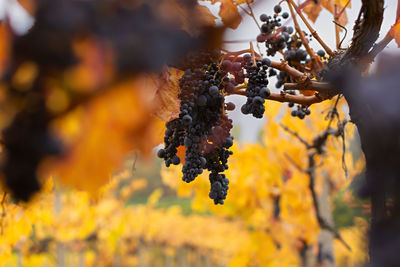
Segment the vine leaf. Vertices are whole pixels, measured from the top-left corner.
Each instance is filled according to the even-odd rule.
[[[18,0],[18,2],[30,15],[34,15],[36,8],[36,1],[34,0]]]
[[[244,0],[237,1],[231,0],[208,0],[213,4],[220,2],[221,4],[220,8],[219,15],[221,18],[223,23],[227,26],[233,29],[236,29],[239,25],[241,23],[242,19],[241,15],[238,9],[238,5],[246,3],[246,1]],[[250,3],[254,1],[250,0],[247,2]]]
[[[391,27],[390,33],[391,35],[395,40],[398,45],[399,48],[400,46],[400,18],[392,28]]]
[[[336,7],[336,12],[341,12],[342,9],[346,7],[346,8],[350,8],[351,4],[346,3],[350,0],[321,0],[318,4],[313,1],[308,1],[308,4],[304,7],[303,12],[307,14],[308,18],[315,23],[319,15],[322,10],[322,7],[329,11],[330,13],[335,14],[335,5]],[[345,11],[339,16],[338,21],[338,23],[344,26],[348,23],[348,19]]]
[[[0,75],[3,73],[8,65],[11,52],[10,42],[11,40],[11,34],[10,30],[7,25],[1,22],[0,23]]]
[[[321,3],[323,7],[327,9],[330,13],[335,14],[335,5],[337,8],[337,12],[340,12],[346,5],[348,1],[346,0],[322,0]],[[342,25],[343,26],[347,25],[348,21],[347,15],[344,11],[338,19],[338,23]],[[347,8],[349,8],[352,6],[349,4],[348,3]]]
[[[158,86],[153,76],[149,75],[135,78],[122,82],[85,105],[71,112],[54,122],[54,130],[64,143],[67,149],[67,154],[59,159],[50,160],[44,163],[41,175],[45,177],[50,173],[55,174],[63,184],[88,191],[94,196],[97,192],[98,188],[108,182],[111,175],[120,165],[128,153],[136,149],[141,151],[146,155],[150,155],[153,147],[161,143],[164,126],[164,122],[152,114],[156,108],[154,98],[155,91]]]
[[[179,91],[179,79],[182,75],[183,71],[173,68],[169,68],[168,70],[164,71],[160,77],[156,78],[155,82],[158,83],[157,90],[155,96],[155,100],[157,108],[155,115],[164,121],[169,121],[178,117],[180,112],[179,110],[180,102],[178,97]]]
[[[319,15],[322,9],[323,8],[319,5],[321,4],[316,4],[315,2],[311,1],[309,1],[307,5],[304,7],[303,12],[307,14],[308,18],[313,22],[315,23],[317,18]]]

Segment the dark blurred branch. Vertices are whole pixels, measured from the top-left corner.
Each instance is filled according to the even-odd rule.
[[[325,149],[326,143],[329,136],[342,137],[344,143],[344,128],[348,121],[346,120],[342,122],[338,121],[338,128],[334,129],[329,127],[324,131],[314,138],[312,144],[311,144],[304,139],[296,132],[281,123],[281,127],[287,132],[298,139],[306,148],[308,152],[308,162],[307,169],[304,169],[295,162],[289,155],[285,154],[285,156],[298,170],[307,174],[309,178],[309,188],[313,201],[314,208],[319,226],[323,229],[331,232],[334,237],[340,241],[341,241],[344,246],[351,251],[351,247],[347,244],[338,231],[333,225],[329,224],[325,218],[321,214],[320,206],[317,195],[315,189],[316,173],[316,169],[320,166],[315,163],[315,156],[325,154]],[[334,107],[336,109],[337,102]],[[342,151],[345,153],[345,150]]]
[[[393,39],[391,32],[392,31],[394,26],[398,21],[400,17],[400,0],[398,0],[397,7],[397,11],[394,25],[392,26],[383,39],[374,45],[374,46],[366,57],[365,59],[368,63],[373,61],[378,54],[384,49],[386,48],[386,47]]]
[[[359,16],[357,20],[353,29],[354,32],[351,45],[346,52],[346,58],[353,60],[359,60],[366,56],[371,48],[374,44],[378,37],[383,19],[384,4],[384,0],[362,0],[362,5]]]

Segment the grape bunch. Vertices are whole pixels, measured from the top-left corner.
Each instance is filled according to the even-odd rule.
[[[227,149],[233,145],[233,139],[229,133],[232,121],[223,116],[224,104],[223,90],[232,89],[232,81],[228,78],[226,69],[232,67],[228,63],[218,64],[220,54],[216,51],[202,51],[197,54],[189,55],[188,59],[184,61],[183,65],[186,69],[179,82],[180,92],[178,96],[180,100],[180,112],[179,117],[167,123],[164,140],[165,148],[158,150],[158,156],[164,159],[167,168],[172,164],[177,165],[182,161],[177,154],[178,147],[182,146],[186,147],[185,160],[182,169],[183,176],[182,180],[189,183],[206,169],[210,171],[210,177],[211,189],[210,196],[216,204],[223,204],[228,188],[228,179],[221,172],[228,168],[227,159],[232,153]]]
[[[281,19],[286,19],[290,16],[286,11],[280,15],[279,14],[282,10],[281,5],[277,5],[273,8],[275,13],[273,16],[269,16],[266,14],[261,14],[260,19],[263,23],[261,26],[261,33],[258,35],[257,40],[259,42],[265,42],[266,47],[268,56],[274,56],[277,52],[286,48],[286,42],[288,42],[291,34],[293,33],[293,27],[288,27],[282,26]]]
[[[229,134],[232,127],[232,120],[228,119],[227,115],[222,115],[219,125],[213,127],[212,134],[209,139],[208,142],[212,141],[206,146],[205,155],[207,162],[206,167],[210,172],[209,178],[211,186],[209,197],[214,200],[214,204],[223,204],[227,194],[228,187],[229,181],[222,172],[228,169],[227,161],[232,152],[228,150],[233,144],[233,137]]]
[[[299,119],[304,119],[305,117],[306,116],[311,114],[311,113],[310,109],[306,106],[296,104],[292,103],[288,103],[288,107],[291,108],[291,116],[301,118]],[[288,91],[289,94],[295,95],[297,93],[294,91]]]
[[[246,70],[246,76],[248,80],[246,92],[247,99],[246,103],[242,106],[241,110],[243,114],[252,114],[256,118],[262,118],[265,110],[264,104],[266,99],[270,96],[270,92],[267,87],[268,83],[267,69],[271,64],[270,60],[266,58],[261,61],[257,61],[255,66],[252,62],[250,54],[246,54],[243,58],[243,66]]]
[[[281,19],[287,19],[290,15],[286,12],[282,12],[282,8],[279,4],[274,7],[274,16],[269,16],[266,14],[261,14],[260,19],[263,23],[261,27],[261,33],[257,38],[257,42],[265,42],[267,55],[269,56],[273,56],[278,52],[283,54],[285,60],[290,66],[303,73],[310,65],[310,58],[302,42],[299,34],[290,26],[282,26]],[[277,80],[275,84],[275,88],[280,88],[286,83],[290,83],[295,82],[288,74],[282,71],[278,72],[274,69],[270,69],[267,76],[271,77],[276,76]],[[308,107],[292,103],[287,104],[291,110],[291,116],[303,119],[311,113]],[[320,49],[317,53],[321,60],[326,60],[325,51]],[[307,42],[311,40],[312,35],[305,32],[303,32]],[[297,91],[288,91],[289,94],[295,95]]]

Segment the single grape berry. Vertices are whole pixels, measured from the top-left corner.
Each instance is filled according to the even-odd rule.
[[[235,109],[235,104],[231,102],[227,102],[229,103],[226,103],[226,110],[231,111]]]
[[[172,164],[177,165],[180,163],[180,158],[176,155],[174,155],[172,159]]]
[[[282,11],[282,7],[279,5],[275,5],[274,8],[274,12],[276,13],[280,13]]]
[[[226,83],[225,87],[225,91],[229,93],[230,93],[234,92],[235,88],[234,84],[230,82]]]
[[[217,95],[219,90],[217,86],[213,85],[215,86],[211,86],[208,91],[210,92],[208,93],[212,96],[216,96]]]
[[[290,108],[294,106],[294,103],[290,102],[289,104],[288,102],[288,107],[290,107]]]
[[[267,66],[267,67],[271,66],[271,60],[267,58],[263,58],[261,62],[263,66]]]
[[[232,67],[232,62],[229,60],[226,60],[222,61],[220,68],[225,71],[231,71]]]
[[[187,114],[188,115],[183,116],[182,121],[183,119],[184,124],[188,125],[189,124],[192,122],[192,117],[191,116]]]
[[[325,55],[325,51],[323,50],[318,50],[317,53],[320,57],[324,57]]]
[[[248,106],[245,104],[241,107],[241,112],[246,115],[249,114]]]
[[[260,16],[260,20],[263,22],[267,21],[268,19],[268,18],[267,14],[261,14]]]
[[[165,156],[165,150],[164,149],[160,149],[159,151],[158,149],[157,156],[160,158],[164,158]]]
[[[266,99],[270,96],[270,92],[268,88],[267,87],[263,87],[260,91],[260,96],[265,99]]]
[[[197,104],[202,107],[202,106],[206,106],[207,104],[207,100],[206,96],[202,95],[200,95],[197,100]]]
[[[258,105],[262,105],[265,101],[264,99],[259,96],[255,96],[257,97],[254,97],[253,102],[254,104]]]
[[[288,34],[292,34],[294,31],[293,27],[290,26],[286,28],[286,31]]]
[[[252,60],[251,59],[251,55],[250,54],[246,54],[243,56],[243,60],[248,61]]]
[[[311,113],[310,109],[306,109],[305,112],[306,115],[310,115]]]
[[[283,14],[282,12],[282,16],[285,20],[286,19],[289,17],[289,13],[288,12],[284,12]]]
[[[242,68],[241,63],[239,62],[235,62],[234,64],[233,62],[232,69],[233,71],[237,72],[241,70]]]
[[[265,35],[263,34],[259,34],[256,39],[258,41],[256,42],[261,42],[265,41]]]
[[[270,25],[266,23],[265,23],[261,25],[261,32],[265,34],[269,34],[271,30]]]
[[[297,110],[293,110],[291,113],[291,116],[296,117],[298,114]]]

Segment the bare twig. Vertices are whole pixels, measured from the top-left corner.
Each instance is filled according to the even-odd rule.
[[[313,153],[309,153],[308,160],[308,168],[307,173],[310,179],[309,180],[309,189],[311,193],[313,201],[315,211],[318,223],[321,228],[330,232],[334,235],[335,238],[342,242],[342,243],[347,249],[351,251],[351,247],[345,241],[341,235],[334,226],[329,224],[322,216],[320,212],[319,203],[315,189],[315,182],[316,178],[315,171],[316,167],[314,157],[314,156],[319,153],[315,152],[311,152]]]
[[[310,149],[312,146],[305,140],[296,132],[288,128],[288,127],[281,123],[280,126],[287,132],[298,139],[301,143],[305,145],[307,149]]]
[[[256,60],[254,48],[252,42],[250,42],[250,47],[252,58],[253,63],[256,67],[257,63],[256,65]]]
[[[284,85],[284,89],[282,90],[301,90],[299,91],[306,90],[311,90],[324,94],[329,94],[333,91],[330,84],[325,82],[319,82],[310,80],[308,83],[298,84],[300,83],[285,83]]]
[[[340,48],[340,31],[338,25],[339,17],[337,11],[337,6],[335,3],[334,8],[334,15],[335,29],[336,45],[336,49],[339,50]]]
[[[288,160],[291,163],[296,167],[297,170],[298,168],[298,171],[303,172],[305,172],[305,170],[301,168],[301,166],[296,162],[295,161],[295,160],[286,153],[284,153],[284,155]]]
[[[301,104],[299,105],[309,106],[313,104],[322,102],[323,101],[327,99],[316,94],[312,96],[296,95],[287,94],[283,92],[279,94],[273,93],[266,99],[283,103],[289,102],[292,103]],[[229,94],[231,95],[239,95],[246,96],[246,91],[241,89],[240,90],[236,90],[233,92]]]
[[[297,13],[300,17],[312,35],[320,44],[329,55],[332,56],[336,53],[335,52],[331,50],[327,44],[322,40],[316,31],[309,23],[302,13],[299,8],[293,1],[294,0],[289,0],[291,5],[293,6]]]
[[[315,163],[315,155],[323,155],[325,150],[324,149],[327,140],[329,136],[342,136],[344,142],[344,125],[348,122],[346,121],[343,122],[338,124],[338,129],[327,128],[327,129],[314,138],[312,145],[306,141],[296,132],[290,129],[286,126],[282,124],[281,125],[282,128],[293,136],[297,138],[300,142],[304,144],[308,152],[308,165],[306,170],[304,170],[289,156],[285,153],[285,157],[299,170],[306,173],[309,178],[309,189],[312,197],[314,209],[319,226],[323,229],[328,231],[332,233],[334,237],[340,241],[345,247],[351,251],[350,247],[345,241],[335,227],[327,222],[325,218],[321,215],[319,202],[315,188],[316,174],[316,170],[319,166]],[[335,106],[338,104],[336,102]]]
[[[297,82],[304,82],[304,81],[309,79],[307,75],[308,74],[303,73],[296,69],[288,65],[287,62],[283,61],[279,62],[271,62],[271,67],[285,72],[290,76]]]
[[[307,52],[310,56],[311,61],[312,65],[312,69],[313,69],[315,73],[319,73],[322,69],[323,65],[322,63],[316,55],[312,48],[309,45],[304,33],[301,29],[298,23],[295,12],[294,13],[293,6],[294,2],[291,0],[286,0],[288,4],[296,31],[299,35],[302,42]]]
[[[261,28],[255,16],[251,6],[248,0],[246,0],[246,3],[249,10],[249,16],[251,16],[259,29],[261,32]]]
[[[277,94],[271,94],[267,99],[279,102],[289,102],[298,104],[306,106],[309,106],[313,104],[323,102],[321,101],[327,100],[316,94],[312,96],[296,95],[287,94],[282,92],[283,93]]]
[[[345,125],[347,121],[346,121],[342,124],[344,125],[339,127],[343,127],[342,131],[341,129],[341,134],[340,136],[342,140],[342,167],[345,174],[346,180],[348,177],[348,170],[345,158],[346,148],[345,136],[345,132],[344,129]]]
[[[5,203],[7,195],[7,192],[4,192],[3,195],[1,203],[2,210],[1,217],[0,234],[1,235],[5,234],[4,233],[4,221],[6,214],[5,207]]]
[[[399,20],[400,18],[400,0],[398,0],[397,5],[397,9],[396,16],[394,24],[382,40],[375,44],[371,50],[368,54],[363,60],[367,64],[373,61],[376,56],[390,43],[393,39],[391,32],[393,28]]]

